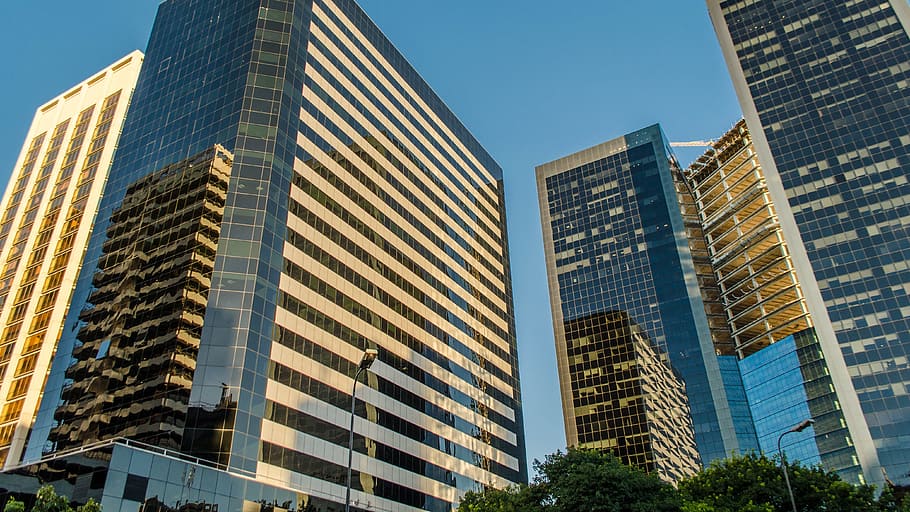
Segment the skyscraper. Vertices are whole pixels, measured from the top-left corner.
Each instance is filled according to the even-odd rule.
[[[110,304],[129,303],[139,315],[121,335],[150,346],[149,356],[163,355],[162,346],[189,347],[198,342],[151,328],[171,311],[156,309],[155,294],[115,288],[118,265],[134,264],[153,280],[161,262],[152,262],[164,248],[124,249],[140,214],[154,239],[184,241],[211,260],[211,277],[203,299],[192,276],[172,274],[174,283],[145,283],[146,289],[192,297],[183,306],[203,315],[197,349],[173,354],[195,360],[169,364],[178,381],[193,373],[184,416],[180,410],[184,387],[174,391],[174,414],[153,415],[168,435],[140,437],[149,444],[106,447],[110,462],[104,486],[97,487],[107,511],[167,501],[218,503],[226,510],[258,510],[256,506],[338,508],[344,499],[351,381],[364,348],[378,348],[380,357],[357,392],[352,485],[356,510],[450,510],[462,492],[484,485],[502,486],[526,479],[524,445],[501,169],[352,0],[171,0],[161,4],[147,51],[146,70],[140,77],[73,300],[28,455],[30,459],[67,457],[52,450],[111,438],[153,404],[141,379],[109,378],[102,384],[122,402],[101,407],[94,419],[80,420],[78,372],[119,359],[110,371],[142,371],[141,350],[113,352],[116,342],[103,331],[105,315],[93,315]],[[204,163],[196,157],[217,144],[232,156],[221,219],[204,208],[201,224],[165,225],[195,189],[188,183],[170,190],[168,173]],[[198,462],[174,461],[164,448],[177,443]],[[207,227],[217,223],[217,251],[208,255],[216,234],[207,230],[205,244],[187,234]],[[104,432],[120,412],[127,421]],[[166,492],[171,484],[183,489],[178,495]]]
[[[76,279],[124,118],[143,60],[142,52],[135,51],[38,108],[0,207],[0,263],[0,398],[0,465],[18,465],[30,432]]]
[[[718,293],[724,321],[729,325],[729,346],[719,350],[718,358],[724,366],[737,367],[741,373],[760,447],[765,453],[776,453],[778,437],[803,419],[812,418],[816,423],[803,432],[785,437],[783,446],[791,460],[798,459],[807,464],[820,464],[854,483],[862,480],[862,472],[854,445],[855,434],[848,428],[823,347],[816,336],[787,242],[781,229],[777,208],[768,194],[767,181],[745,122],[741,121],[711,145],[707,151],[683,172],[674,174],[684,216],[693,217],[700,230],[689,229],[690,235],[702,239],[715,288],[702,288],[707,301],[714,290]],[[840,353],[836,350],[830,357],[840,361]]]
[[[700,289],[702,272],[708,280],[711,267],[698,270],[672,175],[676,166],[660,128],[655,125],[538,167],[537,177],[560,382],[568,444],[615,450],[610,444],[633,441],[644,432],[659,430],[657,425],[622,411],[643,396],[640,387],[617,392],[614,388],[616,354],[611,353],[631,334],[612,335],[605,321],[592,322],[603,314],[622,315],[653,351],[648,357],[662,362],[650,370],[662,372],[668,389],[684,389],[673,381],[682,380],[689,404],[678,408],[675,400],[655,400],[682,415],[690,408],[695,440],[702,464],[735,452],[757,447],[738,370],[725,371],[715,354],[715,339],[730,338],[725,323],[709,323],[709,311]],[[677,428],[675,443],[681,447],[691,442],[691,429]],[[624,415],[637,424],[617,433],[611,424]],[[653,449],[639,442],[639,451]],[[636,365],[643,365],[646,358],[638,358]]]
[[[905,481],[910,458],[910,283],[910,188],[906,170],[910,162],[910,104],[906,84],[910,74],[910,8],[905,0],[840,2],[809,1],[784,3],[761,0],[708,0],[708,7],[767,180],[768,192],[778,208],[781,229],[790,246],[794,266],[829,367],[867,479],[880,479],[879,465],[895,480]]]

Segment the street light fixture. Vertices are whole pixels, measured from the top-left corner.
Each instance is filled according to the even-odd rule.
[[[801,422],[787,431],[781,434],[778,439],[778,449],[786,485],[791,503],[793,512],[797,512],[797,510],[793,493],[789,480],[787,465],[781,446],[781,440],[786,434],[803,431],[816,422],[811,419],[806,419]]]
[[[352,471],[352,460],[354,432],[354,423],[356,399],[356,387],[361,373],[370,368],[378,356],[378,351],[375,349],[366,349],[363,354],[357,371],[354,376],[351,397],[351,408],[350,413],[351,415],[349,433],[349,444],[348,442],[349,453],[347,469],[346,492],[345,512],[350,512],[351,477]]]

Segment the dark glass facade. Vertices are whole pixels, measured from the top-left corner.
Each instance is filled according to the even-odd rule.
[[[231,170],[232,156],[218,146],[146,177],[129,186],[122,205],[113,212],[88,304],[82,310],[73,361],[66,372],[66,384],[55,417],[57,424],[49,436],[57,450],[65,450],[107,439],[125,437],[173,449],[181,448],[188,404]]]
[[[501,169],[352,0],[170,0],[161,5],[98,219],[109,219],[124,203],[128,188],[150,173],[219,143],[234,156],[204,313],[180,450],[222,465],[236,475],[271,480],[329,502],[343,500],[351,381],[364,348],[378,348],[380,356],[356,394],[353,499],[385,510],[450,510],[463,492],[484,485],[504,486],[527,479]],[[79,347],[80,310],[87,302],[96,308],[92,276],[103,260],[113,223],[103,220],[95,228],[53,372],[28,454],[34,459],[63,446],[45,442],[70,401],[66,371]]]
[[[578,447],[609,451],[625,462],[674,482],[694,474],[699,470],[699,460],[685,386],[666,363],[666,354],[656,350],[646,333],[623,312],[608,311],[582,317],[566,322],[566,343],[574,404],[574,413],[578,437]]]
[[[735,451],[755,447],[754,436],[737,439],[737,431],[748,432],[748,425],[735,427],[729,399],[742,394],[742,385],[732,377],[725,382],[717,360],[709,324],[671,173],[672,159],[664,136],[656,125],[536,168],[559,368],[569,444],[581,444],[583,439],[589,439],[576,413],[579,399],[577,382],[598,369],[598,361],[577,362],[568,343],[573,336],[569,329],[580,319],[614,310],[628,316],[650,339],[656,352],[681,377],[686,389],[699,456],[704,464]],[[730,394],[725,388],[727,384],[739,387]]]
[[[840,372],[831,358],[832,371],[852,380],[859,405],[847,417],[868,425],[867,441],[858,435],[857,446],[868,479],[880,479],[879,463],[893,479],[905,479],[910,459],[910,287],[910,184],[906,178],[910,159],[910,105],[907,81],[910,77],[910,8],[904,0],[839,2],[816,1],[780,2],[765,0],[710,0],[708,4],[748,123],[757,134],[756,145],[776,204],[789,204],[790,210],[781,220],[791,246],[802,240],[796,250],[801,284],[817,283],[816,290],[807,290],[807,302],[821,340],[835,335],[847,369]]]

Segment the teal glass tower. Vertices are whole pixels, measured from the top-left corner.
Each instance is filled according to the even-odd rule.
[[[855,445],[867,481],[880,481],[883,467],[892,480],[906,484],[910,458],[910,252],[910,183],[906,177],[910,162],[910,91],[906,85],[910,75],[910,7],[905,0],[838,2],[821,1],[779,2],[768,0],[708,0],[708,7],[767,180],[769,193],[779,208],[781,226],[793,253],[795,267]]]
[[[353,0],[170,0],[162,3],[27,453],[27,461],[53,457],[58,451],[127,435],[158,461],[176,449],[207,469],[159,470],[151,463],[123,463],[124,446],[114,448],[107,483],[101,491],[105,510],[135,510],[134,504],[181,497],[165,491],[175,478],[224,510],[253,510],[276,501],[282,508],[335,510],[344,504],[351,383],[364,349],[379,349],[379,357],[357,390],[354,421],[352,499],[355,510],[450,510],[465,491],[527,481],[501,169]],[[199,255],[203,265],[183,292],[197,317],[192,324],[168,323],[129,330],[130,342],[178,340],[183,358],[175,374],[183,384],[171,414],[155,409],[159,436],[134,425],[148,396],[105,404],[94,420],[84,422],[76,378],[91,379],[101,348],[114,345],[85,322],[101,322],[90,311],[104,311],[108,297],[100,285],[121,249],[110,233],[129,235],[121,228],[140,189],[218,145],[231,163],[216,216],[205,213],[196,225],[208,235]],[[118,293],[137,312],[162,312],[145,294]],[[118,351],[119,366],[108,371],[140,372],[145,361]],[[234,486],[208,485],[201,476],[220,471]],[[181,188],[159,201],[179,211]],[[155,209],[155,226],[168,222],[168,211]],[[123,429],[106,417],[129,418]],[[183,336],[180,325],[194,325],[192,336]],[[92,436],[81,437],[81,425],[91,425]]]
[[[672,459],[676,478],[700,462],[706,465],[729,454],[758,448],[743,387],[733,356],[717,357],[725,324],[711,325],[703,293],[698,258],[686,230],[694,227],[683,217],[673,173],[679,171],[660,126],[654,125],[537,167],[536,171],[567,442],[571,445],[609,450],[648,469],[639,459]],[[603,318],[623,318],[648,348],[631,358],[621,352],[629,337]],[[626,384],[637,379],[637,366],[648,366],[649,379],[664,381],[649,391]],[[634,414],[631,406],[639,402],[675,421],[665,424]],[[664,440],[649,445],[641,440],[656,437],[652,430],[663,431]],[[692,457],[687,448],[693,439],[698,457]],[[691,416],[691,428],[686,428],[679,416]]]

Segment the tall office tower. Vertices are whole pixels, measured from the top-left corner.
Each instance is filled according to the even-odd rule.
[[[819,463],[853,481],[861,480],[861,470],[853,443],[822,348],[817,339],[787,244],[746,124],[741,120],[683,172],[674,174],[684,215],[694,216],[700,230],[689,234],[701,239],[707,253],[707,262],[719,293],[724,321],[729,323],[731,345],[718,353],[723,365],[738,360],[760,446],[766,453],[776,453],[778,436],[806,417],[815,419],[815,425],[800,434],[787,436],[784,445],[790,458],[809,464]]]
[[[36,113],[0,208],[0,330],[0,457],[0,465],[14,465],[19,462],[34,419],[68,306],[125,114],[144,58],[137,50],[40,107]]]
[[[154,295],[106,292],[112,259],[134,254],[137,267],[158,252],[143,255],[119,246],[136,196],[154,171],[172,168],[217,144],[233,155],[207,297],[183,301],[195,313],[205,304],[185,418],[150,416],[185,452],[200,458],[198,464],[176,463],[161,447],[111,444],[106,478],[92,478],[106,510],[135,509],[137,503],[165,500],[170,508],[189,499],[228,510],[257,510],[261,507],[338,509],[344,503],[352,382],[365,348],[379,349],[379,357],[356,390],[351,501],[357,510],[450,510],[462,492],[483,485],[501,486],[526,479],[524,447],[501,169],[353,0],[169,0],[160,5],[131,109],[108,182],[27,455],[29,460],[72,461],[61,449],[114,435],[100,428],[108,418],[77,424],[79,395],[73,392],[80,370],[113,357],[113,338],[105,358],[94,361],[90,344],[104,348],[103,319],[92,314],[127,299],[141,315],[123,335],[157,344],[143,330],[167,312],[153,308]],[[124,377],[120,388],[110,389],[127,425],[152,403],[141,393],[154,391]],[[142,352],[123,351],[114,372],[143,372]],[[153,229],[180,210],[180,198],[155,198],[174,212],[156,212]],[[171,362],[180,379],[189,374],[189,366]],[[190,280],[173,288],[193,293]],[[154,291],[171,283],[147,283]],[[176,239],[193,238],[178,229]],[[184,346],[178,332],[174,347]]]
[[[905,482],[910,459],[910,260],[908,238],[910,186],[906,170],[910,162],[910,104],[906,84],[910,74],[910,6],[903,0],[836,2],[817,0],[783,3],[766,0],[708,0],[708,6],[764,171],[771,199],[779,206],[778,215],[817,332],[867,479],[881,480],[880,464],[894,480]],[[833,356],[839,347],[843,361]]]
[[[698,452],[703,464],[731,453],[757,447],[738,371],[724,371],[718,361],[704,300],[699,289],[692,253],[670,168],[675,165],[660,127],[655,125],[536,168],[559,373],[568,445],[605,447],[614,436],[611,427],[612,415],[621,416],[626,403],[638,398],[640,391],[611,392],[609,376],[616,336],[605,332],[595,336],[587,333],[598,330],[581,320],[612,312],[625,315],[647,337],[656,357],[664,361],[661,371],[676,371],[685,384]],[[584,335],[575,334],[580,321],[585,326]],[[688,441],[683,435],[676,441],[683,447]],[[663,379],[670,383],[674,376],[667,374]]]

